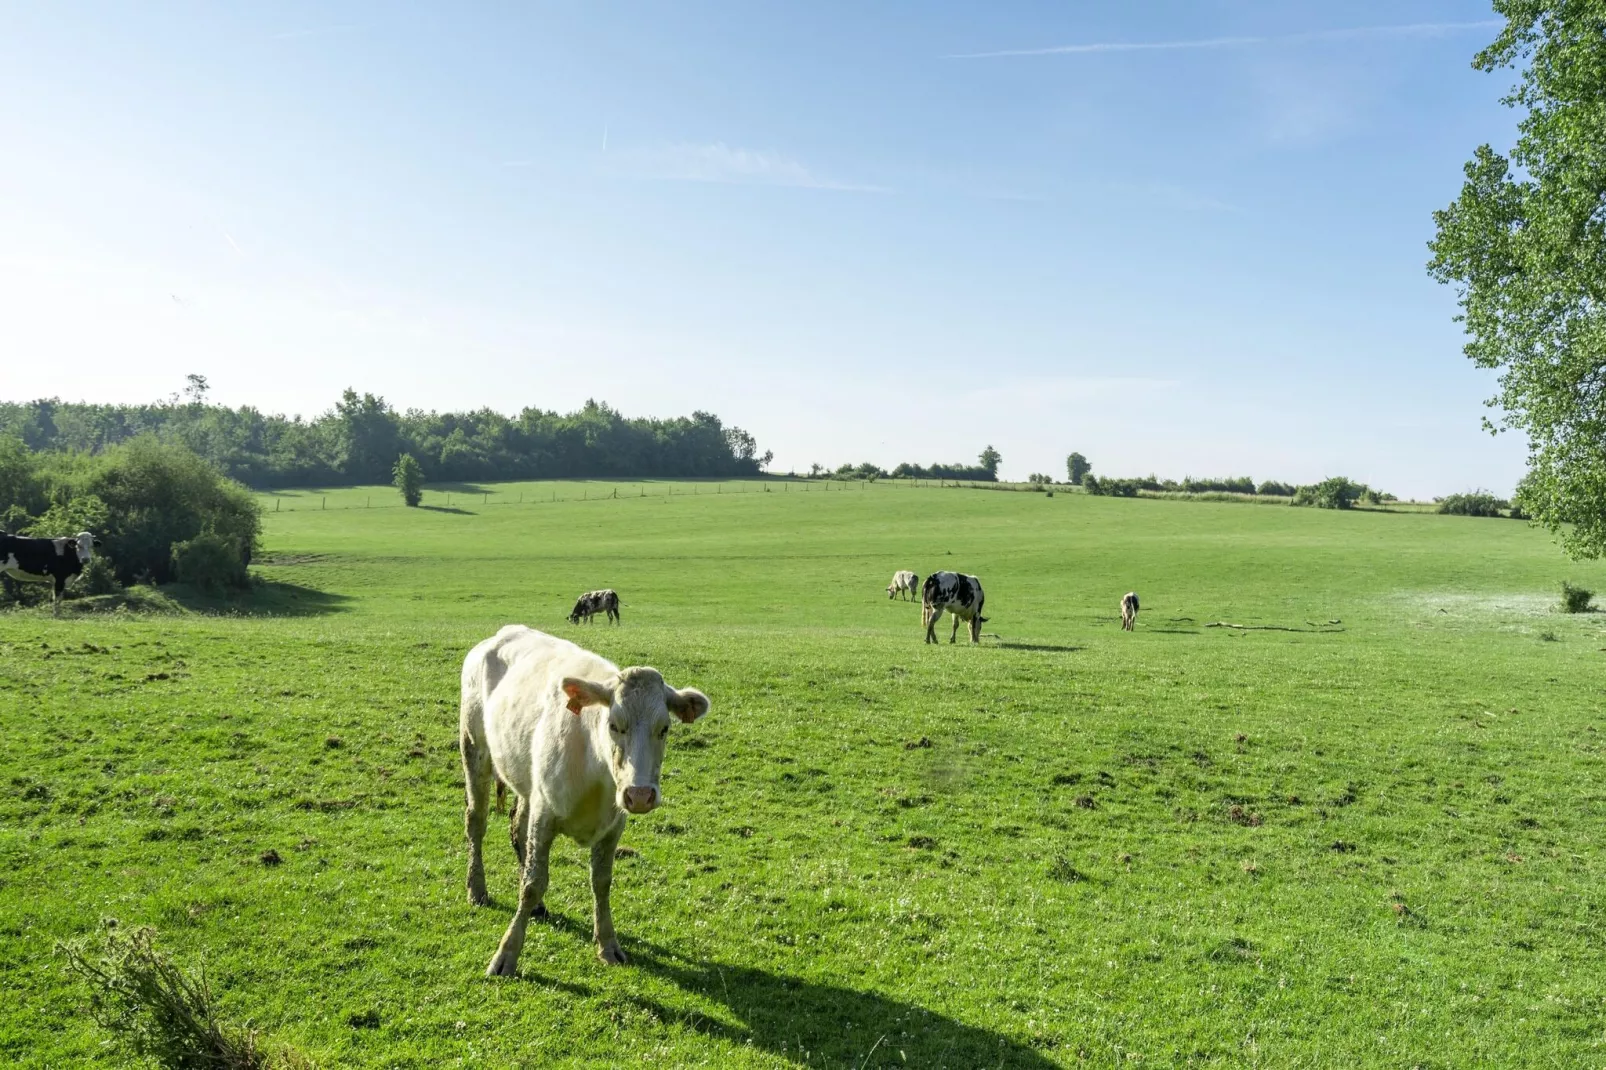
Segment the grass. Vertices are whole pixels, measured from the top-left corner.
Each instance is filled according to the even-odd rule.
[[[973,494],[879,484],[833,489],[595,495],[594,484],[540,484],[547,501],[453,501],[453,511],[334,507],[395,497],[387,487],[332,492],[329,510],[285,507],[268,517],[265,616],[177,600],[169,614],[30,610],[0,616],[0,1063],[32,1067],[119,1064],[54,946],[95,932],[102,918],[156,928],[176,961],[203,966],[221,1015],[329,1066],[1362,1066],[1603,1065],[1600,915],[1606,904],[1602,850],[1601,623],[1554,610],[1560,576],[1598,588],[1606,568],[1564,562],[1546,535],[1524,526],[1447,517],[1034,494]],[[584,851],[563,841],[554,851],[550,925],[533,925],[516,982],[481,977],[516,900],[513,855],[494,832],[486,849],[492,908],[467,906],[456,725],[457,673],[466,648],[511,620],[578,637],[621,664],[648,663],[712,696],[713,713],[671,737],[663,808],[628,829],[613,886],[616,921],[632,966],[604,969],[592,954]],[[992,637],[979,647],[921,644],[918,608],[882,591],[898,567],[975,571],[985,582]],[[625,624],[574,628],[562,620],[577,592],[602,585],[621,590]],[[1119,631],[1117,601],[1129,589],[1144,599],[1136,633]]]

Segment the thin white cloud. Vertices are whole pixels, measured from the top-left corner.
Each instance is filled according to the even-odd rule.
[[[228,232],[224,230],[223,235],[230,246],[236,253],[243,256],[244,252]]]
[[[1230,49],[1262,46],[1391,37],[1430,37],[1503,27],[1504,20],[1481,20],[1468,22],[1421,23],[1321,30],[1279,35],[1235,36],[1156,42],[1101,42],[1034,48],[955,54],[942,57],[948,59],[971,59],[1155,51]]]
[[[644,176],[660,180],[704,183],[765,185],[847,192],[888,192],[884,187],[843,182],[820,175],[793,158],[774,151],[737,148],[718,142],[710,144],[678,144],[656,149],[639,149],[609,154],[625,161],[627,166]]]

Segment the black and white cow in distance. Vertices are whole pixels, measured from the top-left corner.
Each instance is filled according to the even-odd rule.
[[[1139,596],[1134,592],[1128,592],[1121,600],[1120,606],[1121,616],[1121,625],[1123,630],[1133,631],[1136,617],[1139,611]]]
[[[30,538],[0,533],[0,573],[19,581],[53,584],[53,613],[58,616],[67,581],[81,572],[91,559],[93,549],[102,544],[90,532],[80,532],[77,536],[61,538]]]
[[[908,570],[900,570],[894,573],[892,581],[886,589],[889,599],[894,598],[901,594],[906,594],[909,601],[913,600],[919,588],[919,578],[917,574]]]
[[[577,624],[583,621],[589,624],[596,613],[605,612],[609,623],[617,623],[621,621],[619,610],[620,603],[617,593],[611,589],[602,589],[588,592],[580,596],[568,618],[571,623]]]
[[[462,667],[460,736],[467,795],[466,828],[470,850],[467,877],[467,894],[471,905],[489,904],[481,855],[493,784],[505,784],[516,796],[511,819],[513,846],[522,866],[518,908],[488,968],[488,976],[513,976],[531,918],[544,916],[551,845],[559,832],[590,849],[595,938],[599,957],[610,965],[627,961],[614,932],[609,896],[616,849],[630,814],[646,814],[661,803],[659,777],[672,722],[692,723],[708,712],[711,703],[700,690],[671,688],[655,668],[622,668],[570,642],[520,625],[509,625],[471,650]]]
[[[988,620],[982,614],[985,596],[979,579],[974,576],[945,571],[939,571],[927,577],[922,591],[923,615],[927,643],[936,643],[935,625],[945,611],[954,617],[950,642],[956,642],[958,624],[962,620],[968,621],[972,644],[979,643],[981,624]]]

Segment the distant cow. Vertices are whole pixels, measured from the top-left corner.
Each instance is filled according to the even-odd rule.
[[[68,538],[28,538],[0,533],[0,575],[27,582],[53,584],[53,614],[58,616],[67,581],[80,573],[92,558],[92,549],[102,544],[88,532],[80,532],[77,536]]]
[[[659,777],[672,718],[689,724],[707,713],[710,701],[700,690],[671,688],[655,668],[620,668],[571,642],[512,624],[472,649],[464,663],[461,680],[460,735],[467,795],[466,828],[470,850],[466,888],[471,905],[488,905],[481,851],[493,785],[506,785],[516,796],[511,817],[513,844],[521,863],[521,889],[516,912],[487,970],[487,976],[513,976],[530,918],[545,916],[550,847],[559,832],[590,848],[595,938],[599,956],[608,965],[626,962],[613,928],[609,896],[615,852],[630,813],[645,814],[660,804]]]
[[[950,613],[954,619],[950,642],[956,642],[958,624],[962,620],[968,621],[972,644],[979,643],[981,624],[988,620],[982,613],[985,596],[979,579],[974,576],[945,571],[940,571],[927,577],[922,591],[923,615],[927,643],[937,643],[934,628],[944,611]]]
[[[1139,610],[1139,598],[1135,592],[1128,592],[1121,600],[1120,606],[1121,612],[1121,625],[1124,630],[1130,631],[1134,630],[1135,620]]]
[[[894,573],[892,581],[886,589],[890,600],[900,594],[906,594],[908,600],[913,600],[919,589],[919,578],[916,573],[906,570],[900,570]]]
[[[588,592],[580,596],[568,618],[571,623],[576,624],[583,622],[589,624],[596,613],[605,612],[609,623],[617,623],[621,621],[619,610],[620,603],[617,593],[611,589],[603,589]]]

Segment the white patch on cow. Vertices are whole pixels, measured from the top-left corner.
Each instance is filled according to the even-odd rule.
[[[88,565],[92,559],[94,538],[91,532],[83,531],[76,536],[78,557],[81,564]]]

